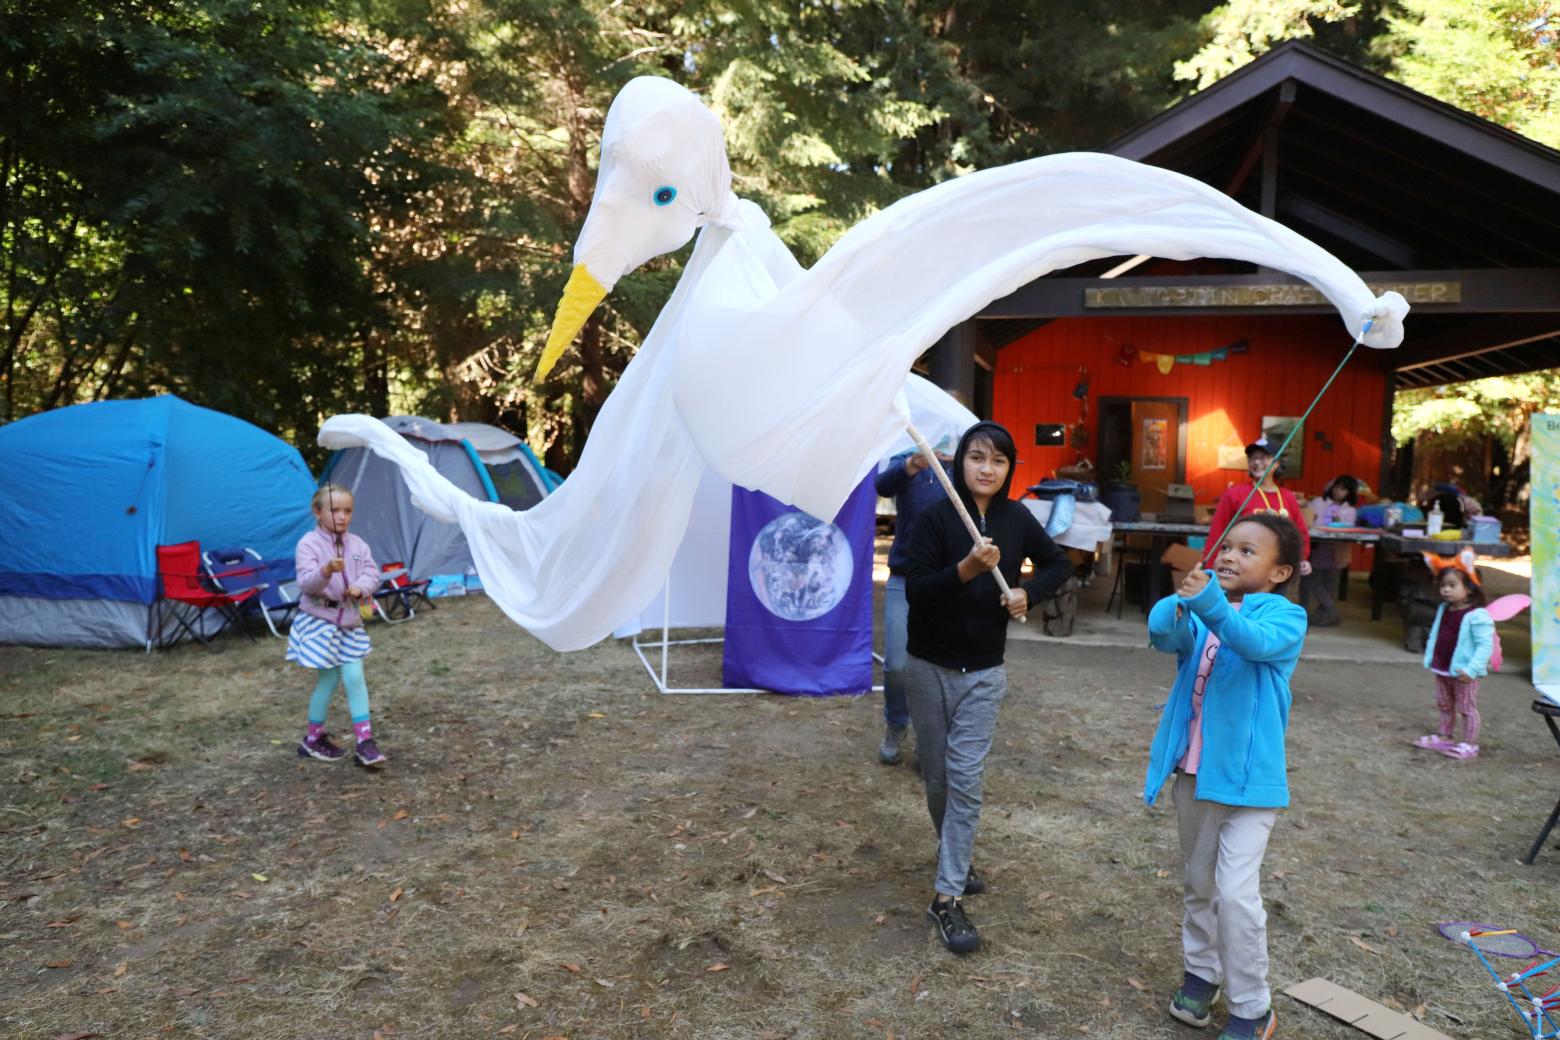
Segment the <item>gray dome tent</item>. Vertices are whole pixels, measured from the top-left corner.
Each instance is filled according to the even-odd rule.
[[[460,526],[436,520],[415,507],[397,467],[366,450],[355,448],[333,452],[321,478],[353,491],[356,506],[351,530],[366,540],[379,563],[402,561],[415,581],[438,575],[464,574],[475,566]],[[559,481],[542,467],[526,444],[513,435],[490,425],[479,423],[442,423],[413,416],[392,416],[383,421],[426,455],[433,466],[446,478],[472,496],[523,510],[537,504]]]

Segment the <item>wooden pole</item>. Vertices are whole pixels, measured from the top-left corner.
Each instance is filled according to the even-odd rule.
[[[931,446],[913,424],[907,424],[906,429],[920,452],[928,461],[929,466],[942,485],[948,497],[970,534],[976,545],[980,545],[985,539],[969,514],[941,463]],[[991,572],[995,578],[1003,597],[1009,595],[1010,589],[998,568],[993,568]],[[1022,623],[1027,623],[1027,614],[1017,618]]]

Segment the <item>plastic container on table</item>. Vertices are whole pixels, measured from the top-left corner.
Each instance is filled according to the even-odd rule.
[[[1490,544],[1499,542],[1501,534],[1501,521],[1496,517],[1480,515],[1469,519],[1467,526],[1469,540],[1476,544]]]

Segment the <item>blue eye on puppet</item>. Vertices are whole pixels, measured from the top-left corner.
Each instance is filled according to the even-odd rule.
[[[675,198],[677,193],[675,188],[670,186],[664,186],[657,189],[653,196],[654,201],[657,206],[665,206],[671,203]]]

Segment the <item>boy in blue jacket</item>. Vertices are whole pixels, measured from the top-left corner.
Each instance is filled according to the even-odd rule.
[[[1183,983],[1170,1002],[1170,1014],[1189,1025],[1206,1026],[1221,988],[1226,989],[1229,1020],[1220,1040],[1269,1040],[1276,1022],[1267,981],[1266,916],[1259,889],[1262,864],[1277,810],[1288,805],[1284,741],[1291,701],[1289,681],[1301,651],[1307,626],[1306,612],[1279,592],[1299,570],[1302,543],[1295,525],[1283,517],[1260,514],[1243,518],[1229,529],[1216,551],[1214,571],[1192,570],[1176,593],[1156,603],[1149,617],[1150,646],[1177,655],[1178,671],[1151,747],[1144,794],[1149,805],[1174,772],[1173,796],[1184,865]]]

